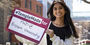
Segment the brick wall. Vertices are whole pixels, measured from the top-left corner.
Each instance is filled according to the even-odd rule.
[[[31,0],[32,5],[32,9],[30,11],[29,4],[30,0],[27,0],[27,8],[25,8],[25,0],[21,0],[22,4],[21,2],[21,8],[24,9],[24,10],[32,13],[40,16],[43,16],[43,5],[39,2],[38,2],[35,0]],[[36,5],[41,6],[42,7],[41,12],[41,14],[36,12]]]

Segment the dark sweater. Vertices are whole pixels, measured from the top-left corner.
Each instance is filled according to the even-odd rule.
[[[63,41],[68,38],[72,35],[72,32],[69,26],[67,25],[63,27],[58,27],[54,26],[51,22],[49,29],[52,29],[53,30],[55,35],[61,37],[59,38],[63,40]],[[50,39],[49,35],[47,35],[47,45],[52,45],[52,41]]]

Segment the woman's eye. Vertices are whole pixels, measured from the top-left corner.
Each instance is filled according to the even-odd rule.
[[[59,7],[59,9],[62,9],[62,7]]]
[[[57,10],[57,8],[54,8],[54,10]]]
[[[58,9],[59,10],[63,8],[61,7],[57,8],[54,8],[52,9],[57,10]]]

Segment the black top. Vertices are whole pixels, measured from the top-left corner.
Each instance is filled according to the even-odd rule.
[[[63,40],[63,41],[67,38],[69,38],[72,34],[72,32],[69,26],[67,25],[63,27],[58,27],[54,26],[51,22],[49,29],[52,29],[53,30],[55,35],[61,37],[59,38]],[[47,35],[47,45],[52,45],[52,41],[50,39],[49,35]]]

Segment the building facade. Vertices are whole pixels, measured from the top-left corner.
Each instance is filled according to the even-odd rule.
[[[37,1],[42,3],[43,5],[43,16],[44,18],[48,18],[47,15],[48,8],[49,8],[53,1],[54,0],[37,0]]]
[[[21,0],[22,4],[21,2],[21,9],[25,9],[24,10],[32,13],[40,16],[43,16],[43,12],[42,14],[43,10],[43,5],[39,2],[35,0]]]

